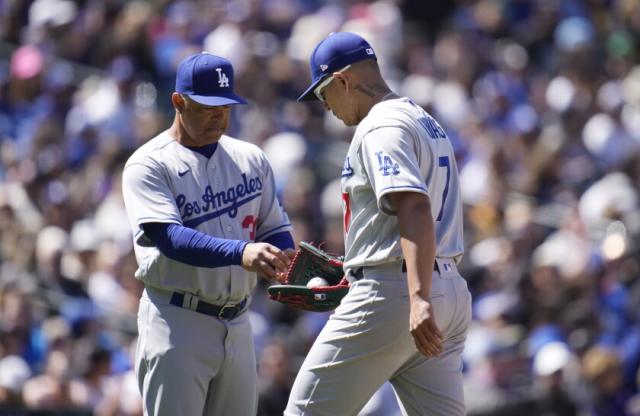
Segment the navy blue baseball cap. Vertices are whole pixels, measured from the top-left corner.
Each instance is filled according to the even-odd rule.
[[[233,92],[234,76],[232,65],[227,59],[204,52],[198,54],[192,55],[180,62],[177,69],[175,91],[184,95],[201,104],[209,106],[218,106],[234,104],[248,104],[245,100],[237,95]]]
[[[365,39],[358,35],[350,32],[334,32],[321,41],[316,47],[311,55],[309,64],[311,73],[312,83],[298,99],[298,101],[304,101],[317,100],[314,90],[320,83],[334,72],[342,69],[348,65],[367,59],[371,59],[378,60],[371,46]]]

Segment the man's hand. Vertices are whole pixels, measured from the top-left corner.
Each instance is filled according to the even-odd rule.
[[[296,250],[294,249],[288,248],[290,249],[286,249],[283,251],[285,255],[290,259],[288,260],[293,260],[296,254]],[[280,283],[284,283],[287,273],[287,271],[283,272],[277,272],[276,274],[276,278]]]
[[[436,324],[433,307],[428,301],[417,295],[413,295],[410,300],[410,331],[413,337],[418,350],[427,357],[431,357],[439,355],[442,351],[444,338]]]
[[[246,270],[255,272],[262,276],[272,280],[279,280],[279,276],[286,275],[287,270],[290,263],[290,258],[289,254],[270,244],[266,243],[248,243],[245,248],[242,255],[242,261],[241,266]]]

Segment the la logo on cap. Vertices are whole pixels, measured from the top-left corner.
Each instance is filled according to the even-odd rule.
[[[184,59],[178,66],[176,73],[176,86],[175,91],[189,97],[194,101],[206,106],[220,106],[236,104],[246,104],[245,100],[237,95],[233,92],[234,78],[233,68],[230,62],[224,58],[204,52],[198,54],[194,54]]]
[[[320,65],[321,72],[322,70],[323,72],[327,70],[328,69],[328,65],[324,64]]]
[[[222,68],[216,68],[216,70],[218,74],[218,83],[220,87],[229,87],[229,80],[227,76],[223,71],[222,73]]]

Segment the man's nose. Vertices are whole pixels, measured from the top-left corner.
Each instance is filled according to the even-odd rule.
[[[210,113],[212,117],[219,118],[226,114],[228,107],[224,106],[220,106],[218,107],[213,107],[211,113]]]

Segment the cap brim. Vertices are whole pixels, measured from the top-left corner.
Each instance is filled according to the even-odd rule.
[[[198,103],[203,105],[210,106],[218,106],[240,104],[247,104],[247,101],[240,97],[234,94],[230,94],[225,96],[212,96],[192,95],[188,95],[189,98]]]
[[[305,101],[309,101],[318,100],[318,97],[315,95],[314,90],[326,77],[322,77],[315,82],[310,85],[304,92],[304,93],[297,98],[297,101],[301,102]]]

